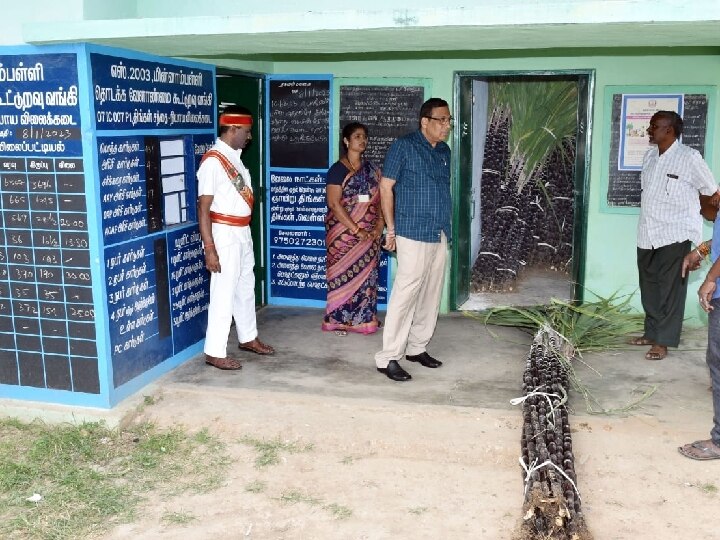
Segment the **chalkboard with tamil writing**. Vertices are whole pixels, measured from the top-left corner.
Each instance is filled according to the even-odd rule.
[[[269,81],[269,152],[270,168],[325,169],[329,168],[330,100],[330,79],[289,80],[278,79]]]
[[[340,87],[340,123],[339,136],[342,137],[342,128],[350,122],[359,122],[368,126],[369,141],[364,157],[382,167],[387,150],[395,139],[418,128],[418,117],[420,108],[424,100],[425,90],[424,86],[354,85],[345,85]]]
[[[623,94],[617,93],[612,96],[610,146],[608,178],[607,206],[612,207],[640,207],[640,171],[618,170],[620,136],[621,132],[621,111]],[[683,95],[683,110],[682,114],[684,128],[681,142],[699,151],[701,155],[705,156],[705,143],[707,128],[709,102],[707,94],[695,93],[688,93]]]

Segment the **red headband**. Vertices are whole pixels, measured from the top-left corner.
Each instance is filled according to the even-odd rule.
[[[248,126],[252,126],[253,122],[252,116],[248,114],[229,113],[220,115],[219,124],[221,126],[235,126],[239,125]]]

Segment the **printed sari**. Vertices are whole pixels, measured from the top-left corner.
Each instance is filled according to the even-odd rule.
[[[368,239],[361,241],[348,230],[337,218],[329,208],[325,219],[327,260],[326,266],[327,288],[327,304],[322,329],[326,331],[345,331],[366,334],[375,333],[379,326],[377,318],[377,297],[380,239]],[[379,168],[366,160],[357,172],[349,172],[342,185],[341,203],[354,222],[370,233],[380,217]],[[369,202],[359,202],[359,196],[369,194]]]

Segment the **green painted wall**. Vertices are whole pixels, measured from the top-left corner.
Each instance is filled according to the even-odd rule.
[[[715,90],[710,100],[718,100],[717,89],[720,84],[720,56],[714,51],[659,49],[647,50],[615,50],[589,51],[590,57],[586,51],[550,51],[535,57],[533,52],[522,51],[505,54],[499,52],[489,57],[463,57],[461,53],[434,59],[390,57],[370,60],[334,61],[329,55],[318,61],[296,61],[275,63],[275,73],[330,73],[337,77],[428,77],[432,79],[432,94],[453,101],[453,77],[455,71],[528,71],[582,69],[595,69],[594,107],[592,132],[587,229],[586,289],[606,297],[614,292],[633,293],[637,290],[636,241],[637,214],[618,214],[601,211],[601,201],[605,197],[606,181],[602,177],[603,141],[610,122],[604,112],[604,92],[606,86],[628,85],[651,86],[665,85],[712,86]],[[690,283],[686,314],[689,324],[698,324],[706,320],[697,304],[695,293],[705,274],[701,270],[694,273]],[[716,132],[707,136],[712,140],[710,168],[720,180],[720,137]],[[633,305],[640,309],[639,293],[634,295]],[[711,118],[709,124],[717,131],[719,122]],[[706,238],[710,238],[711,228],[706,226]]]
[[[65,0],[61,2],[54,0],[34,0],[30,2],[17,2],[8,0],[0,2],[0,45],[17,45],[24,44],[22,32],[22,25],[36,23],[71,20],[82,20],[83,14],[83,0]]]
[[[122,1],[105,2],[96,0],[83,0],[84,8],[84,19],[89,20],[122,19],[132,18],[137,16],[138,7],[135,1],[126,0]]]

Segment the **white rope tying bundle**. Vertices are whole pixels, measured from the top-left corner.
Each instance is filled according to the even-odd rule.
[[[548,423],[553,430],[555,426],[555,408],[553,405],[551,398],[556,398],[561,399],[561,406],[564,402],[563,397],[553,393],[539,392],[535,390],[522,397],[510,399],[510,403],[513,405],[518,405],[522,403],[527,399],[534,396],[541,396],[545,398],[548,402],[550,408],[550,412],[551,420],[548,416]]]
[[[539,465],[537,463],[537,457],[532,463],[529,468],[525,463],[522,457],[520,457],[519,462],[523,468],[526,474],[524,482],[525,482],[525,487],[524,494],[527,495],[528,488],[532,473],[533,473],[549,465],[553,467],[566,479],[570,482],[576,493],[579,500],[581,500],[580,493],[573,480],[559,467],[551,461],[547,460]]]

